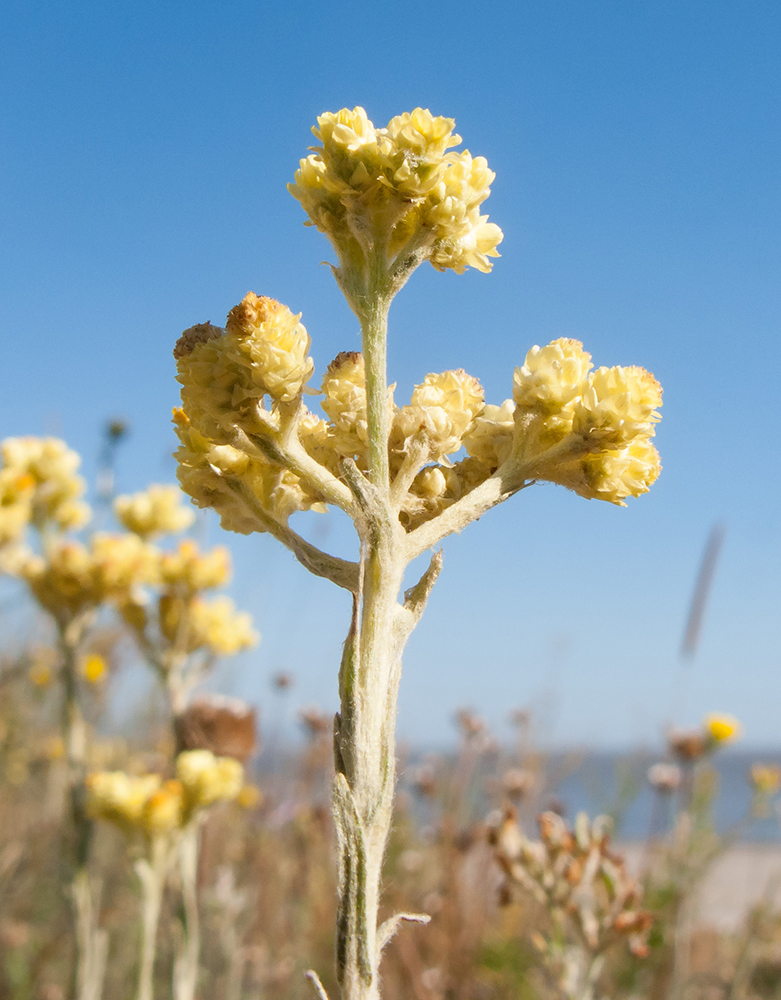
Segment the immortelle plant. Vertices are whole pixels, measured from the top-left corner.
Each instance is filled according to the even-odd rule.
[[[662,392],[652,375],[639,367],[595,369],[579,341],[564,339],[531,349],[514,375],[512,400],[486,406],[480,382],[462,370],[427,375],[405,406],[396,407],[386,374],[387,317],[391,302],[417,267],[427,260],[439,271],[489,270],[503,233],[480,212],[494,177],[484,158],[451,151],[462,141],[453,131],[455,122],[418,108],[376,129],[361,107],[322,115],[313,131],[320,143],[301,163],[290,189],[314,226],[330,238],[338,258],[332,272],[361,326],[362,352],[341,352],[328,368],[321,386],[324,420],[303,403],[313,371],[306,329],[286,306],[251,292],[229,313],[225,329],[203,323],[186,330],[175,347],[183,406],[175,411],[180,482],[198,506],[215,508],[227,530],[268,532],[291,549],[303,566],[353,594],[353,612],[339,673],[340,709],[334,720],[335,773],[333,803],[339,861],[336,963],[342,997],[348,1000],[378,998],[380,955],[402,920],[428,921],[424,915],[398,914],[378,926],[381,869],[391,818],[394,783],[394,731],[403,646],[420,618],[441,567],[441,552],[434,552],[422,577],[401,596],[405,571],[412,561],[536,480],[558,483],[581,495],[618,504],[647,491],[661,469],[652,440]],[[353,563],[325,553],[294,532],[287,522],[292,512],[321,509],[329,503],[352,517],[359,541],[359,558]]]

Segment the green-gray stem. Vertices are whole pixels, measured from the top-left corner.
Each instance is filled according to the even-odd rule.
[[[199,838],[198,820],[194,820],[183,830],[179,844],[179,853],[183,911],[182,936],[179,950],[174,963],[174,1000],[193,1000],[197,985],[200,944],[200,936],[197,894],[197,881]]]
[[[150,858],[137,862],[135,867],[142,886],[142,945],[137,996],[138,1000],[153,1000],[154,968],[158,925],[168,863],[169,845],[165,837],[155,837],[151,842]]]

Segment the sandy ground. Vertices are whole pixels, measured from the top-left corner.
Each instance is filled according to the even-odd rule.
[[[707,927],[723,933],[733,932],[742,925],[751,909],[761,902],[769,904],[773,909],[781,910],[781,844],[739,844],[729,849],[712,864],[697,895],[694,914],[695,925],[703,928]],[[617,853],[623,853],[630,871],[637,872],[642,867],[644,846],[637,844],[616,845]]]

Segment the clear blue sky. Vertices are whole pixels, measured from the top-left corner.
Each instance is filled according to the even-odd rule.
[[[652,369],[665,388],[664,418],[657,437],[665,469],[653,491],[622,510],[544,486],[527,491],[446,545],[446,567],[406,658],[400,725],[402,734],[431,743],[448,736],[454,707],[470,704],[501,728],[508,707],[527,703],[539,709],[547,740],[614,745],[653,740],[666,720],[685,722],[716,708],[742,717],[748,742],[781,743],[781,620],[779,411],[781,8],[774,2],[574,0],[500,3],[277,3],[63,2],[7,0],[0,28],[0,228],[1,434],[58,433],[83,453],[92,472],[103,418],[122,413],[134,426],[119,467],[121,489],[172,478],[170,410],[177,398],[171,347],[182,328],[207,319],[218,323],[248,289],[277,297],[304,314],[319,372],[339,350],[357,347],[357,326],[322,262],[331,250],[286,191],[317,113],[362,103],[377,124],[418,104],[454,118],[469,150],[486,156],[497,177],[487,208],[506,236],[492,275],[418,273],[393,306],[390,365],[401,401],[427,372],[462,366],[481,379],[492,402],[510,395],[512,371],[531,345],[564,335],[582,339],[598,364],[637,363]],[[265,642],[227,679],[236,691],[258,698],[269,713],[268,677],[283,666],[299,677],[295,698],[335,707],[335,670],[348,612],[343,594],[310,577],[267,537],[237,541],[235,597],[256,614]],[[681,673],[677,653],[694,576],[711,523],[725,520],[728,532],[697,659]],[[313,528],[322,543],[347,552],[350,538],[335,516]]]

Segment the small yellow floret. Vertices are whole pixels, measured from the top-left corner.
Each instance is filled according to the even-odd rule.
[[[83,659],[81,666],[81,675],[91,684],[96,684],[104,678],[107,672],[107,667],[105,659],[101,656],[97,654],[91,654]]]
[[[705,720],[705,728],[712,739],[718,743],[728,742],[739,739],[741,735],[742,729],[740,722],[732,716],[719,714],[709,714]]]

